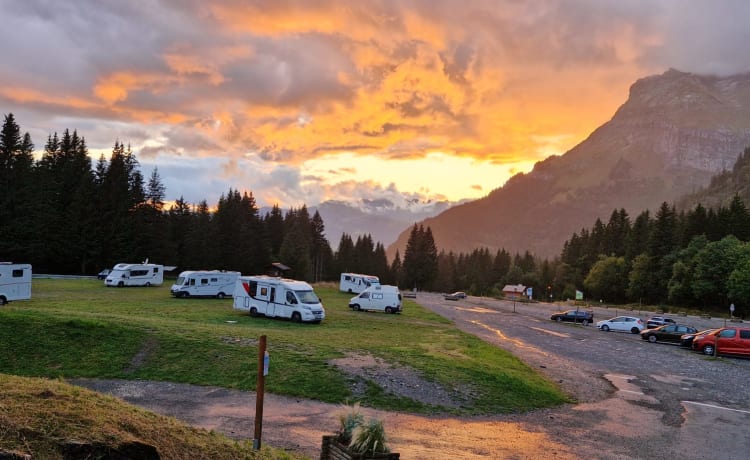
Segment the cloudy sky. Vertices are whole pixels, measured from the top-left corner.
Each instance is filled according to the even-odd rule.
[[[13,113],[22,130],[28,131],[39,150],[49,134],[73,128],[85,137],[93,158],[110,154],[116,139],[131,145],[147,178],[156,166],[167,189],[167,199],[207,200],[210,206],[230,188],[251,191],[261,205],[299,206],[334,199],[358,204],[366,200],[389,200],[399,207],[408,201],[457,200],[482,197],[517,172],[529,171],[537,160],[567,151],[614,114],[636,79],[672,68],[704,74],[726,74],[750,71],[750,1],[654,0],[388,0],[366,1],[302,0],[70,0],[0,0],[0,113]]]

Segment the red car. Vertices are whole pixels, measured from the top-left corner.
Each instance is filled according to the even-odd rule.
[[[695,337],[692,344],[693,350],[702,352],[707,355],[713,355],[716,348],[716,354],[730,354],[746,356],[750,356],[750,328],[746,327],[724,327],[705,335]]]

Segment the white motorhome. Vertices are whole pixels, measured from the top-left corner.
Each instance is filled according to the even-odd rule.
[[[163,282],[164,272],[172,270],[177,267],[172,267],[148,263],[135,264],[127,263],[117,263],[105,279],[105,286],[112,287],[139,286],[160,286]]]
[[[349,302],[349,307],[356,311],[365,310],[372,310],[383,311],[387,313],[400,313],[402,310],[402,297],[397,286],[385,285],[373,285],[365,290],[357,296],[353,297]]]
[[[297,322],[305,321],[318,323],[325,318],[325,310],[319,299],[310,285],[306,282],[267,276],[240,276],[237,280],[233,296],[234,309],[247,312],[252,316],[263,315],[269,317],[275,317],[288,318]]]
[[[4,305],[11,301],[20,300],[27,300],[31,298],[32,268],[31,264],[16,264],[9,262],[0,262],[0,305]]]
[[[170,289],[171,294],[177,298],[186,297],[213,297],[221,299],[225,297],[232,296],[237,279],[241,273],[237,271],[224,271],[215,270],[211,271],[184,271],[180,273],[177,279]]]
[[[341,273],[340,284],[340,291],[351,293],[360,293],[372,285],[379,285],[380,283],[378,276],[352,273]]]

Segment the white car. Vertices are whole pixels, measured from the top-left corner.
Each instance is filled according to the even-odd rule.
[[[645,326],[643,322],[640,318],[627,316],[620,316],[597,322],[597,328],[603,331],[622,331],[629,332],[636,334],[645,329]]]

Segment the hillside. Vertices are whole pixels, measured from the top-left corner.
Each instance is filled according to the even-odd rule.
[[[683,197],[677,203],[678,209],[692,209],[699,203],[708,208],[717,208],[721,206],[727,207],[736,194],[742,199],[744,203],[750,203],[750,147],[744,151],[731,170],[724,171],[712,178],[710,184],[706,187],[696,192]]]
[[[530,173],[517,175],[484,198],[449,209],[435,217],[424,220],[423,225],[431,227],[437,246],[443,251],[468,252],[477,247],[487,247],[493,251],[504,247],[512,253],[528,250],[541,257],[553,257],[561,251],[563,243],[572,233],[589,226],[598,218],[606,220],[614,209],[625,208],[633,217],[645,209],[655,209],[663,201],[672,202],[709,184],[711,177],[732,167],[740,153],[750,144],[750,73],[726,77],[699,76],[671,69],[663,74],[641,79],[631,86],[628,100],[619,108],[610,121],[599,127],[585,140],[566,153],[537,163]],[[406,228],[388,249],[390,258],[398,248],[403,255],[410,228]]]
[[[303,456],[265,446],[259,451],[253,451],[251,443],[234,441],[217,433],[187,426],[173,418],[161,416],[135,407],[117,399],[59,381],[0,374],[0,458],[24,458],[28,455],[34,459],[176,459],[198,459],[227,460],[240,458],[261,460],[284,459],[303,459]]]

